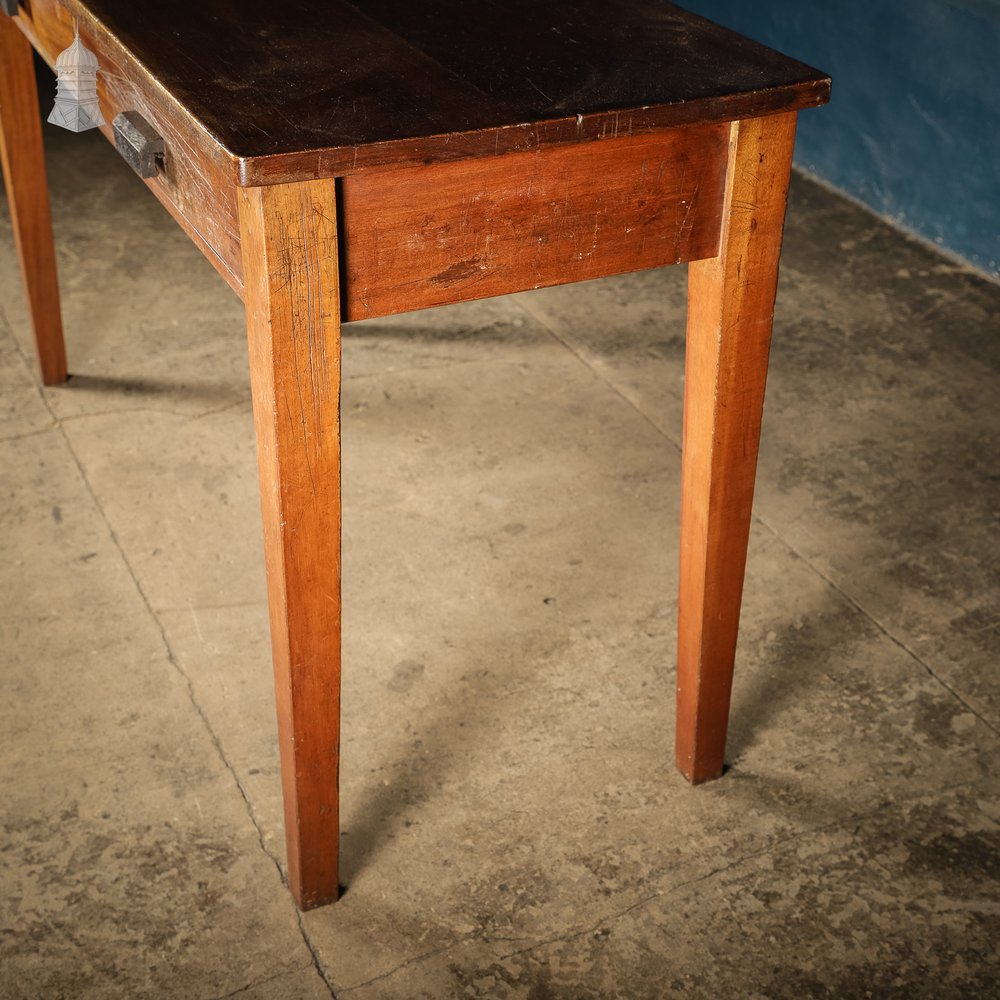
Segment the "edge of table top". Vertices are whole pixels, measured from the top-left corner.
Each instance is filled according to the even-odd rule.
[[[611,110],[532,122],[514,123],[481,130],[406,138],[360,146],[331,146],[270,155],[244,156],[231,152],[239,186],[255,186],[332,176],[345,176],[365,170],[385,169],[536,150],[571,143],[578,143],[652,132],[691,124],[741,120],[822,106],[830,100],[831,78],[821,77],[796,86],[720,97],[709,103],[704,101]]]
[[[680,22],[683,29],[702,34],[722,52],[746,53],[746,67],[726,68],[739,85],[723,82],[713,94],[710,82],[697,97],[588,109],[583,98],[578,111],[567,99],[536,103],[528,116],[517,102],[502,103],[478,79],[471,83],[412,42],[413,36],[426,48],[434,47],[418,35],[401,38],[359,8],[395,7],[395,0],[329,0],[343,16],[356,17],[355,30],[368,31],[382,47],[399,44],[398,60],[411,60],[432,79],[425,87],[433,95],[440,89],[455,106],[447,108],[452,118],[471,127],[426,128],[427,120],[391,121],[397,133],[385,139],[326,137],[321,130],[297,129],[287,113],[283,134],[254,142],[247,138],[256,125],[255,114],[272,123],[282,116],[283,107],[263,102],[241,108],[239,101],[255,91],[227,96],[205,85],[203,94],[191,82],[196,75],[171,68],[170,58],[179,59],[166,39],[163,52],[150,48],[150,37],[162,38],[155,24],[142,38],[131,15],[119,15],[118,0],[60,0],[69,15],[79,17],[81,37],[96,32],[121,47],[142,74],[168,98],[174,114],[182,115],[208,141],[209,153],[236,185],[246,187],[347,175],[367,171],[537,150],[547,147],[652,132],[699,122],[730,121],[816,107],[829,101],[831,82],[826,74],[670,4],[652,5],[653,0],[615,0]],[[152,10],[178,9],[174,3],[144,5],[147,18]],[[230,107],[240,112],[230,124],[221,109]],[[653,43],[640,54],[656,56],[660,51]],[[350,78],[345,86],[356,88],[367,81]],[[465,49],[465,59],[476,57],[476,49]],[[246,0],[240,7],[261,7]],[[456,0],[436,0],[440,7]],[[378,78],[391,77],[392,67]],[[281,145],[267,152],[268,143]],[[242,52],[251,43],[244,38]],[[202,66],[211,58],[201,55]]]

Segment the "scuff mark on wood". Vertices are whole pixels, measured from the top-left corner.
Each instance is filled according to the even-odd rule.
[[[481,277],[482,273],[486,266],[481,256],[476,256],[469,260],[456,262],[438,273],[430,276],[428,280],[434,284],[449,286],[471,279]]]

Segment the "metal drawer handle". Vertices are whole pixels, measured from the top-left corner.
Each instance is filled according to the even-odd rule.
[[[164,140],[141,114],[133,111],[126,111],[118,114],[114,119],[112,124],[116,149],[141,178],[156,177],[158,166],[162,168],[165,152]]]

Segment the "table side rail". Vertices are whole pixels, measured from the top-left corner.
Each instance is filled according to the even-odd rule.
[[[716,256],[718,251],[730,125],[712,123],[482,159],[352,175],[339,181],[344,254],[343,308],[346,320],[355,320]]]
[[[82,42],[98,56],[100,70],[96,79],[101,109],[107,124],[99,130],[114,144],[111,122],[120,111],[139,111],[165,140],[166,153],[162,171],[143,181],[234,290],[242,297],[243,277],[235,189],[219,158],[226,156],[208,135],[191,126],[141,66],[137,65],[117,41],[98,26],[81,18],[79,25]],[[15,21],[44,60],[54,68],[56,56],[73,41],[73,16],[56,0],[32,0],[30,7],[22,6]]]

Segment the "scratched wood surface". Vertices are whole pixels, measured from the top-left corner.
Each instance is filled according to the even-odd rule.
[[[341,209],[345,236],[345,315],[352,320],[712,256],[717,252],[729,130],[725,124],[677,128],[658,134],[616,138],[594,146],[559,147],[541,151],[350,176],[343,180]]]
[[[63,337],[49,199],[31,47],[9,19],[0,14],[0,158],[15,239],[42,378],[46,385],[61,382],[67,378],[67,363]]]
[[[80,33],[85,45],[97,54],[100,67],[97,82],[101,109],[107,124],[100,130],[113,143],[111,121],[122,110],[139,111],[164,138],[167,151],[163,170],[155,177],[143,181],[236,292],[242,295],[242,263],[231,157],[214,141],[209,138],[188,115],[179,112],[148,70],[138,63],[112,34],[97,28],[85,18],[80,21]],[[15,21],[50,66],[73,39],[73,17],[61,0],[32,0]]]
[[[303,909],[335,899],[338,893],[340,640],[340,341],[338,247],[334,183],[328,180],[240,191],[239,203],[246,278],[246,305],[254,420],[256,433],[283,791],[289,886]]]
[[[682,467],[682,508],[678,643],[676,759],[679,768],[691,782],[709,781],[722,773],[767,368],[786,198],[794,138],[796,113],[733,124],[721,247],[717,257],[689,264],[689,282]]]
[[[346,174],[369,168],[486,156],[704,121],[726,121],[818,105],[829,99],[828,76],[661,0],[427,0],[323,0],[201,0],[196,4],[164,0],[61,0],[68,15],[79,17],[84,38],[103,35],[112,40],[123,75],[152,84],[141,95],[152,104],[166,96],[179,131],[216,145],[234,182],[248,186]],[[33,0],[31,10],[50,7],[56,0]]]

